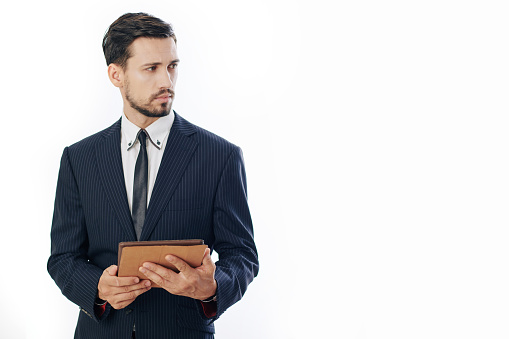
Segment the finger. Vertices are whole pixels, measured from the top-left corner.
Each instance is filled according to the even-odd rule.
[[[169,282],[169,284],[174,284],[179,278],[179,274],[172,270],[167,268],[160,265],[149,262],[145,262],[141,268],[140,266],[140,271],[148,278],[152,281],[162,286],[167,286]]]
[[[114,301],[110,302],[113,308],[117,309],[121,309],[124,308],[130,304],[140,295],[150,290],[151,289],[150,285],[149,287],[144,288],[133,291],[119,295],[115,296]]]
[[[202,265],[209,266],[214,266],[214,264],[211,257],[210,252],[210,248],[206,248],[204,256],[202,260]]]
[[[113,308],[118,309],[124,308],[132,302],[141,294],[146,292],[151,289],[151,284],[149,280],[144,280],[138,284],[125,287],[113,287],[110,292],[108,296],[105,300],[107,300]]]
[[[112,300],[113,300],[117,303],[123,302],[128,300],[135,299],[140,295],[146,292],[152,288],[149,285],[148,287],[144,286],[143,287],[123,293],[118,294],[113,297]]]
[[[105,278],[105,283],[110,286],[113,287],[120,287],[134,285],[139,283],[140,279],[137,277],[132,276],[128,277],[107,276]]]
[[[151,286],[150,280],[142,280],[140,283],[138,277],[125,277],[128,279],[120,279],[117,277],[111,277],[107,276],[105,279],[101,278],[98,288],[98,295],[100,299],[111,301],[111,297],[119,294],[128,292],[134,290]],[[138,283],[135,282],[138,281]]]
[[[159,275],[164,279],[171,281],[177,278],[178,277],[178,273],[174,272],[173,270],[157,264],[149,262],[145,262],[142,267],[153,272]]]
[[[106,268],[104,272],[108,274],[109,276],[104,277],[107,279],[109,285],[114,286],[122,286],[135,284],[139,282],[139,278],[137,277],[117,277],[118,266],[114,265],[112,265],[107,268]]]
[[[197,272],[202,272],[208,275],[212,274],[212,276],[214,275],[216,268],[216,266],[212,259],[210,255],[210,249],[207,248],[205,252],[204,257],[202,260],[202,265],[196,268]]]
[[[151,270],[156,268],[151,266],[153,265],[145,265],[146,263],[141,268],[140,266],[139,271],[142,273],[149,279],[160,286],[165,286],[165,279],[159,274]],[[171,273],[176,274],[175,272],[171,271]],[[170,279],[166,279],[167,282]],[[153,266],[157,266],[159,265],[155,265]],[[152,268],[147,268],[150,267]]]
[[[111,276],[116,276],[118,269],[119,268],[115,265],[112,265],[110,266],[106,269],[107,273]]]
[[[132,291],[143,289],[148,288],[146,287],[151,287],[152,284],[151,284],[150,280],[142,280],[140,283],[132,285],[119,286],[113,287],[111,289],[111,294],[119,294],[128,293]]]
[[[165,258],[168,262],[175,266],[183,275],[187,275],[188,272],[191,267],[183,260],[175,256],[171,255],[167,255]]]

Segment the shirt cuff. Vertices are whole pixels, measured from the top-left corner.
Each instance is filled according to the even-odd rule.
[[[106,307],[106,303],[102,305],[99,305],[95,304],[94,307],[94,312],[97,318],[99,318],[104,314]]]
[[[216,316],[217,312],[217,302],[215,301],[211,302],[206,302],[208,303],[201,302],[202,308],[206,317],[209,318]]]

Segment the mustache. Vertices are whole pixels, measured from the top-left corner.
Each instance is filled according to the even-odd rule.
[[[165,94],[169,94],[173,97],[175,93],[173,90],[169,89],[164,89],[162,90],[161,90],[157,93],[152,96],[152,100],[153,100],[160,96]]]

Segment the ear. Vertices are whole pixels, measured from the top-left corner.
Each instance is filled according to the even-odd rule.
[[[108,75],[110,80],[115,87],[123,87],[124,76],[124,72],[122,68],[122,67],[117,64],[111,63],[108,67]]]

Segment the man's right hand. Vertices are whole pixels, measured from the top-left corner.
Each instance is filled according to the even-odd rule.
[[[118,277],[116,276],[118,268],[116,265],[111,265],[110,267],[106,268],[100,278],[98,285],[98,298],[106,301],[115,309],[121,309],[132,303],[137,297],[151,288],[151,284],[150,280],[141,280],[137,277]]]

